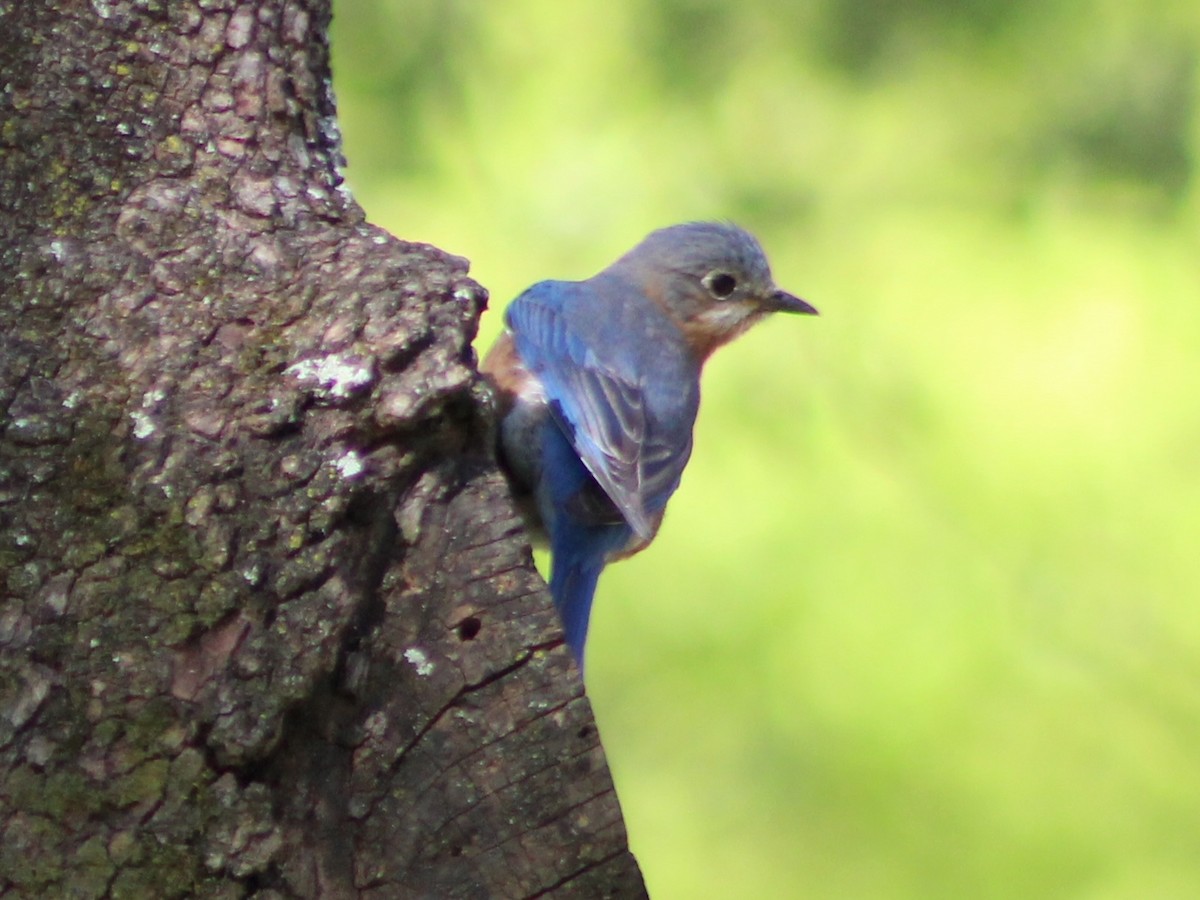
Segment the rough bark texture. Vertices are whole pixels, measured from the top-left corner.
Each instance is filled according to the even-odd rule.
[[[488,447],[489,412],[469,344],[486,297],[459,260],[431,247],[402,243],[368,224],[338,183],[339,148],[328,75],[328,0],[47,0],[0,3],[0,787],[0,895],[7,897],[333,897],[640,896],[643,892],[588,706]]]

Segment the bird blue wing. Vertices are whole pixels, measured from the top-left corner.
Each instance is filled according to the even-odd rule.
[[[661,403],[661,394],[647,389],[647,369],[661,368],[670,355],[669,348],[652,344],[650,357],[639,367],[636,354],[623,352],[622,339],[605,324],[595,304],[612,299],[589,297],[587,283],[543,282],[527,290],[508,307],[507,319],[523,362],[542,383],[552,413],[587,468],[631,526],[644,539],[653,535],[656,517],[677,485],[691,450],[691,429],[698,401],[692,379],[682,378],[681,396]]]

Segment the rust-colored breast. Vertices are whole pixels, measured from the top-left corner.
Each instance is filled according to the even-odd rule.
[[[480,370],[490,381],[496,389],[500,402],[500,415],[506,414],[516,402],[517,397],[530,388],[532,378],[518,356],[511,331],[505,330],[497,339],[488,352],[480,365]]]

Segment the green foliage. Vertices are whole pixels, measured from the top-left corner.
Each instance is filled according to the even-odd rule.
[[[1200,564],[1193,543],[1200,529],[1198,193],[1200,10],[1172,2],[935,3],[631,0],[606,4],[391,2],[338,4],[334,61],[353,189],[377,223],[469,257],[497,306],[537,279],[587,277],[655,226],[700,217],[732,218],[761,236],[781,284],[817,304],[821,319],[769,321],[710,363],[694,457],[656,544],[603,576],[590,645],[589,684],[636,851],[654,897],[1192,897],[1200,880]],[[499,327],[495,311],[484,321],[484,346]]]

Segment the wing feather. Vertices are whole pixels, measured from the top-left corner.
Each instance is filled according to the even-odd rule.
[[[522,294],[509,308],[507,316],[518,350],[527,367],[543,382],[554,418],[573,444],[582,461],[634,530],[644,539],[653,536],[654,519],[678,484],[691,449],[691,421],[662,424],[651,407],[643,373],[612,346],[606,346],[583,304],[578,304],[580,284],[545,281]],[[693,419],[696,399],[680,405]]]

